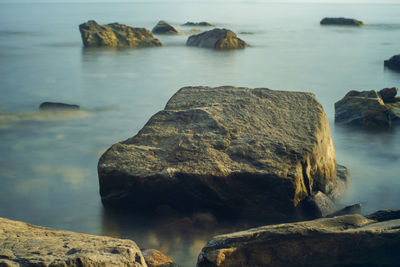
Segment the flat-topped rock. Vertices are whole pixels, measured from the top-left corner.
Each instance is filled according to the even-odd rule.
[[[355,19],[349,18],[340,17],[330,18],[327,17],[323,19],[320,22],[321,25],[333,25],[352,26],[362,26],[363,24],[363,22]]]
[[[397,101],[392,89],[388,90],[383,88],[379,93],[373,90],[369,91],[363,91],[359,92],[354,90],[349,92],[339,101],[335,103],[335,123],[373,127],[389,127],[392,125],[392,121],[398,119],[400,115],[400,102]],[[386,102],[381,98],[383,94]],[[395,90],[396,94],[397,90]]]
[[[244,231],[213,237],[202,250],[198,258],[198,267],[221,267],[258,266],[273,267],[316,266],[324,267],[343,266],[388,266],[393,267],[398,266],[400,259],[400,219],[381,222],[374,221],[359,215],[346,215],[337,217],[320,219],[312,221],[265,226]]]
[[[389,59],[384,61],[384,66],[385,66],[391,69],[398,71],[400,71],[400,54],[398,54],[393,56]]]
[[[80,105],[62,103],[58,102],[44,102],[40,104],[39,109],[42,110],[78,110],[80,109]]]
[[[155,39],[150,31],[144,28],[136,28],[132,27],[122,24],[117,23],[113,23],[105,25],[99,25],[95,20],[91,20],[78,26],[79,28],[84,46],[87,47],[99,47],[122,48],[152,47],[162,46],[162,43],[157,39]]]
[[[80,267],[105,266],[118,266],[147,267],[147,266],[140,250],[134,241],[71,232],[57,230],[36,226],[21,222],[0,218],[0,266],[35,266],[52,267],[57,266]]]
[[[311,93],[276,91],[263,88],[254,89],[228,86],[222,87],[183,87],[168,102],[165,109],[155,114],[135,136],[112,146],[100,158],[98,168],[101,195],[104,205],[128,205],[133,209],[152,210],[158,206],[166,204],[178,210],[194,210],[200,208],[218,209],[218,213],[223,213],[267,218],[273,221],[279,221],[297,218],[299,203],[319,190],[329,196],[337,195],[336,188],[343,184],[345,179],[337,179],[336,157],[327,118],[322,107]]]
[[[176,29],[170,24],[163,20],[160,20],[157,25],[152,29],[152,32],[156,34],[177,34],[180,32]]]
[[[227,29],[223,29],[215,28],[215,29],[208,31],[195,35],[189,37],[186,43],[187,46],[195,46],[205,48],[210,48],[219,50],[238,49],[242,49],[246,47],[246,43],[244,41],[237,37],[235,33]]]
[[[193,26],[208,27],[213,26],[213,25],[207,22],[187,22],[181,25],[184,26]]]

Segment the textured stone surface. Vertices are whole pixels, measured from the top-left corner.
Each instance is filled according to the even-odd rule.
[[[338,25],[355,26],[362,26],[363,24],[363,22],[355,19],[339,17],[337,18],[325,18],[321,20],[320,24],[323,25]]]
[[[335,103],[335,122],[343,124],[360,125],[372,127],[390,127],[393,120],[398,119],[399,115],[399,111],[400,103],[395,103],[389,104],[385,103],[376,91],[370,90],[372,91],[364,91],[360,92],[356,91],[351,91],[344,96],[341,100]]]
[[[390,59],[384,61],[384,65],[389,68],[395,70],[400,71],[400,54],[392,56]]]
[[[162,21],[159,21],[157,25],[152,29],[152,32],[156,34],[176,34],[180,32],[171,25],[165,21],[161,20]]]
[[[218,213],[225,213],[269,218],[276,221],[287,220],[296,218],[298,204],[304,199],[320,190],[329,196],[339,194],[335,190],[344,181],[336,177],[336,157],[328,121],[322,107],[311,93],[276,91],[265,89],[239,88],[226,86],[217,88],[205,87],[186,87],[179,90],[169,101],[164,109],[153,116],[136,136],[114,145],[103,154],[99,161],[98,168],[101,196],[104,204],[130,205],[137,209],[151,209],[163,204],[169,205],[179,210],[192,210],[198,207],[218,209]]]
[[[203,249],[198,258],[198,267],[227,266],[231,267],[242,266],[288,267],[293,266],[318,266],[322,267],[335,266],[398,266],[400,259],[400,220],[393,220],[382,222],[377,222],[366,218],[360,215],[347,215],[331,218],[327,218],[304,222],[265,226],[235,233],[217,236],[211,239]]]
[[[213,26],[213,25],[207,22],[187,22],[184,24],[181,25],[184,26],[199,26],[204,27],[209,26]]]
[[[94,20],[91,20],[78,26],[79,28],[84,46],[87,47],[99,47],[122,48],[151,47],[162,46],[162,43],[157,39],[155,39],[150,31],[144,28],[134,28],[123,24],[115,23],[110,24],[106,25],[101,25],[97,24]]]
[[[229,30],[225,29],[219,29],[218,28],[208,31],[195,35],[189,37],[186,43],[187,46],[195,46],[205,48],[211,48],[220,50],[231,49],[242,49],[246,47],[246,43],[242,40],[237,37],[235,33]]]
[[[46,267],[67,266],[71,267],[118,266],[146,267],[147,266],[140,250],[134,242],[129,240],[118,239],[57,230],[36,226],[21,222],[0,218],[0,266],[37,266]]]
[[[44,102],[40,104],[39,109],[42,110],[76,110],[80,109],[80,105],[62,103],[54,102]]]
[[[157,250],[153,249],[145,249],[141,251],[148,267],[178,267],[178,266],[173,260],[163,253]]]

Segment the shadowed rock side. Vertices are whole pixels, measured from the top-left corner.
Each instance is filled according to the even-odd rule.
[[[355,19],[339,17],[337,18],[325,18],[320,21],[320,24],[323,25],[336,25],[353,26],[362,26],[363,24],[363,22]]]
[[[151,210],[160,205],[166,204],[176,209],[185,211],[205,208],[216,209],[217,213],[265,218],[275,221],[289,220],[297,218],[298,205],[301,201],[319,190],[331,197],[339,193],[335,189],[345,182],[336,177],[336,157],[327,118],[322,107],[311,93],[276,91],[260,88],[254,89],[225,86],[216,88],[206,87],[183,87],[168,102],[165,109],[154,115],[137,135],[125,141],[115,144],[105,152],[99,160],[98,169],[101,196],[104,204],[120,206],[124,205],[133,206],[132,210]]]
[[[217,236],[211,239],[203,249],[198,258],[198,267],[216,267],[263,266],[267,267],[314,266],[328,267],[339,266],[398,266],[400,259],[400,220],[392,220],[381,222],[368,219],[360,215],[346,215],[332,218],[327,218],[304,222],[265,226],[240,232]]]
[[[62,103],[56,102],[44,102],[40,104],[39,109],[42,110],[78,110],[80,109],[80,105]]]
[[[143,249],[142,252],[144,258],[148,267],[179,267],[173,260],[163,253],[157,250],[153,249]]]
[[[134,28],[123,24],[115,23],[105,25],[101,25],[97,24],[94,20],[91,20],[78,26],[79,28],[84,46],[87,47],[99,47],[122,48],[152,47],[162,46],[162,43],[157,39],[155,39],[150,31],[144,28]]]
[[[32,225],[22,222],[13,221],[5,218],[0,218],[0,266],[40,266],[44,267],[57,266],[79,267],[106,266],[146,267],[147,266],[140,250],[134,242],[130,240],[126,240],[57,230]]]
[[[246,43],[242,40],[238,38],[235,33],[229,30],[225,29],[219,29],[218,28],[208,31],[195,35],[189,37],[186,43],[187,46],[195,46],[205,48],[211,48],[220,50],[231,49],[242,49],[246,47]]]
[[[392,56],[389,60],[385,60],[383,65],[391,69],[398,71],[400,71],[400,54]]]
[[[341,100],[335,103],[335,123],[372,127],[391,127],[392,121],[398,119],[400,115],[400,104],[399,99],[395,96],[397,93],[397,88],[385,88],[378,92],[372,90],[370,91],[351,91],[344,96]]]
[[[152,32],[156,34],[177,34],[180,32],[171,25],[165,21],[161,20],[162,21],[159,21],[157,25],[152,29]]]
[[[213,26],[213,25],[207,22],[187,22],[184,24],[181,25],[184,26],[197,26],[206,27]]]

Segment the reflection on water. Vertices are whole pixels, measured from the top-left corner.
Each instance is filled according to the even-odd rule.
[[[181,3],[133,3],[97,4],[9,4],[0,6],[0,108],[3,112],[0,116],[0,216],[55,228],[134,239],[140,247],[154,247],[167,253],[183,266],[193,266],[201,247],[211,236],[263,224],[254,222],[225,222],[206,214],[178,216],[168,209],[159,211],[159,216],[148,218],[130,213],[111,213],[103,210],[98,191],[97,163],[100,156],[110,145],[130,137],[137,133],[152,115],[163,108],[170,97],[181,87],[199,85],[216,86],[227,85],[313,92],[322,104],[330,121],[338,162],[349,168],[353,181],[339,204],[346,205],[362,202],[364,214],[383,208],[399,208],[400,198],[400,127],[381,132],[342,127],[333,124],[334,104],[350,90],[377,90],[398,85],[400,73],[383,68],[383,60],[399,53],[400,33],[400,5],[307,4]],[[155,35],[164,43],[163,47],[144,49],[82,49],[78,24],[93,18],[100,23],[118,22],[133,26],[151,28],[162,18],[184,31],[193,31],[179,25],[187,21],[209,21],[218,27],[231,29],[252,46],[244,50],[223,52],[184,46],[190,33],[173,36]],[[318,24],[322,17],[336,15],[358,18],[367,24],[360,28],[322,27]],[[40,102],[55,101],[67,103],[77,103],[83,108],[79,111],[55,113],[36,112]]]

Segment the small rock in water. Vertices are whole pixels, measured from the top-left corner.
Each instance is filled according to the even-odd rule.
[[[155,249],[142,249],[142,253],[146,263],[148,267],[178,267],[178,265],[169,257],[163,253]]]
[[[184,26],[203,26],[201,27],[213,26],[213,25],[207,22],[187,22],[184,24],[181,25]]]
[[[325,18],[321,20],[320,24],[323,25],[337,25],[354,26],[362,26],[363,24],[363,22],[355,19],[349,18],[340,17],[336,18]]]
[[[208,31],[195,35],[189,37],[186,43],[187,46],[195,46],[205,48],[211,48],[219,50],[238,49],[242,49],[246,47],[246,43],[244,41],[237,37],[235,33],[227,29],[223,29],[215,28],[215,29]]]
[[[80,109],[80,106],[78,105],[73,104],[69,104],[54,102],[43,102],[39,107],[40,110],[76,110]]]
[[[390,88],[385,88],[379,91],[379,94],[382,99],[385,103],[392,103],[400,101],[400,98],[398,97],[396,97],[398,90],[398,88],[397,87],[394,87]]]
[[[152,32],[156,34],[176,34],[180,32],[176,29],[170,24],[163,20],[160,20],[157,25],[152,29]]]
[[[400,71],[400,54],[399,54],[392,56],[389,60],[385,60],[383,65],[391,69],[398,71]]]

